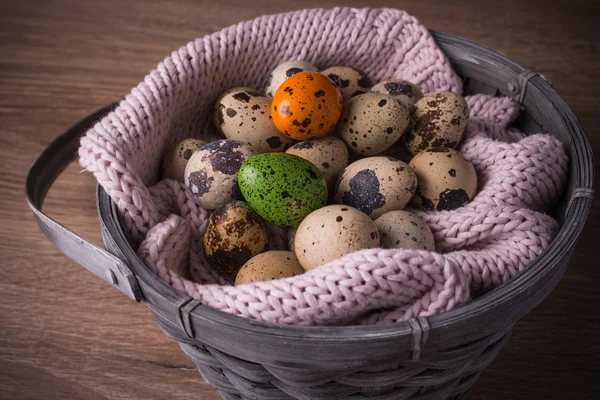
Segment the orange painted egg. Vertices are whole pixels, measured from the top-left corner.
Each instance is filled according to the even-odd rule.
[[[325,135],[333,129],[341,116],[343,103],[340,91],[330,79],[319,73],[309,71],[297,73],[284,81],[274,95],[271,107],[271,115],[274,123],[278,130],[285,135],[298,140],[305,140]]]

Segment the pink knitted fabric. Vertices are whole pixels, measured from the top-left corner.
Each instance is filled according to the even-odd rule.
[[[392,78],[406,79],[419,85],[425,94],[447,90],[462,92],[461,82],[425,28],[409,15],[397,10],[340,8],[332,10],[310,10],[263,17],[231,27],[187,45],[167,59],[121,102],[118,108],[94,126],[81,141],[80,157],[83,167],[92,172],[120,209],[132,242],[145,264],[167,284],[218,310],[258,320],[286,324],[367,324],[395,322],[448,310],[468,300],[472,291],[479,293],[499,285],[518,273],[550,243],[558,223],[543,213],[556,200],[565,181],[567,158],[559,141],[548,135],[525,136],[508,126],[518,114],[519,106],[511,99],[479,95],[467,97],[471,118],[460,151],[475,165],[479,180],[479,193],[466,207],[451,211],[416,211],[433,230],[438,252],[374,249],[355,252],[297,277],[234,287],[226,284],[204,260],[201,238],[210,212],[199,207],[180,183],[168,179],[155,184],[160,159],[166,148],[189,136],[217,140],[210,117],[212,104],[221,92],[237,85],[263,88],[271,70],[279,63],[289,59],[305,59],[319,66],[348,65],[365,71],[375,82]],[[285,230],[270,225],[270,248],[284,249]]]

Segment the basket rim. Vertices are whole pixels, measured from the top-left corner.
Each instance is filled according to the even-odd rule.
[[[455,329],[455,325],[481,318],[501,306],[505,306],[518,296],[528,295],[557,271],[548,267],[551,262],[559,259],[572,250],[580,234],[591,207],[591,199],[577,198],[570,206],[564,221],[555,237],[546,250],[539,256],[521,273],[476,300],[448,311],[427,318],[431,331],[441,328]],[[189,312],[196,319],[220,325],[224,329],[235,329],[259,335],[281,338],[293,338],[304,341],[359,341],[365,343],[377,338],[405,338],[412,335],[412,328],[408,321],[391,324],[360,326],[322,326],[282,325],[254,320],[226,313],[201,304]],[[122,229],[119,215],[116,205],[98,184],[97,195],[99,217],[121,253],[119,257],[125,260],[136,276],[166,300],[173,304],[173,310],[189,297],[178,292],[163,282],[146,267],[129,244]],[[572,110],[544,78],[537,76],[528,81],[530,85],[544,94],[564,120],[571,122],[572,128],[569,133],[574,143],[573,152],[576,182],[576,187],[594,188],[594,164],[591,147],[583,128]],[[499,52],[470,40],[441,32],[429,30],[436,42],[458,43],[465,48],[477,48],[486,52],[492,64],[504,65],[518,75],[528,69]],[[515,312],[513,323],[542,301],[542,297],[525,312]],[[543,297],[549,293],[559,280],[555,280]],[[489,326],[495,326],[491,320]]]

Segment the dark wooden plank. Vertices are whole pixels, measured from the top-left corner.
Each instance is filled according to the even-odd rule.
[[[145,307],[133,303],[58,252],[42,235],[24,201],[24,177],[33,159],[59,133],[86,115],[122,96],[169,53],[191,39],[258,15],[305,7],[338,5],[332,0],[310,0],[298,5],[272,1],[244,2],[224,0],[218,2],[183,0],[165,2],[157,0],[120,2],[111,0],[101,2],[66,0],[47,2],[29,0],[0,3],[0,226],[0,398],[21,399],[83,398],[88,399],[217,399],[219,394],[201,381],[193,365],[176,344],[160,330]],[[406,9],[431,28],[462,36],[500,51],[528,67],[547,75],[587,129],[595,152],[600,151],[600,130],[596,120],[600,106],[598,74],[597,3],[584,0],[547,2],[539,1],[473,2],[391,1],[368,1],[371,6],[389,6]],[[594,378],[600,366],[599,320],[595,318],[599,295],[595,283],[600,277],[594,251],[600,228],[600,208],[594,207],[565,278],[546,301],[517,325],[512,340],[496,362],[484,371],[470,398],[477,399],[511,398],[578,399],[597,397],[600,393]],[[73,164],[49,195],[46,211],[96,243],[101,243],[95,207],[93,178]],[[346,5],[361,6],[368,2],[346,1]]]

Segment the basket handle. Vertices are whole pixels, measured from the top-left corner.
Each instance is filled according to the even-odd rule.
[[[141,301],[142,294],[136,278],[130,269],[122,260],[78,235],[49,217],[41,211],[46,194],[56,179],[62,172],[76,157],[80,137],[96,122],[114,108],[117,104],[113,104],[98,111],[75,125],[54,140],[39,156],[33,164],[28,173],[26,180],[26,200],[44,234],[58,249],[95,275],[137,302]]]

